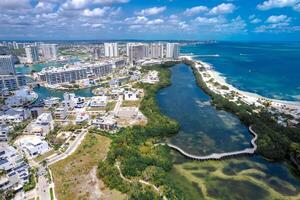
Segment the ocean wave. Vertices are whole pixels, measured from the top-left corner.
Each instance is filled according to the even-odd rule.
[[[220,55],[218,54],[213,54],[209,55],[210,54],[206,55],[195,55],[198,57],[220,57]]]

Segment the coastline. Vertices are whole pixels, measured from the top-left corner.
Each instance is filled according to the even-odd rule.
[[[190,56],[181,56],[182,59],[186,59],[195,63],[197,70],[202,76],[208,88],[214,92],[223,96],[229,95],[233,92],[245,103],[249,105],[255,104],[257,106],[264,106],[263,102],[268,102],[270,107],[274,108],[278,111],[287,115],[291,115],[295,118],[300,119],[300,102],[296,101],[290,101],[274,99],[265,97],[258,94],[241,90],[230,84],[226,81],[226,77],[222,76],[222,74],[216,71],[213,66],[207,63],[200,60],[195,60]],[[226,86],[229,89],[223,89],[218,85]],[[212,79],[219,84],[217,85],[210,81]],[[206,69],[202,71],[198,69],[201,67]]]

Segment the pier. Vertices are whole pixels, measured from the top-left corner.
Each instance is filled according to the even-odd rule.
[[[164,145],[169,147],[177,151],[181,154],[187,158],[195,160],[203,161],[210,160],[219,160],[230,157],[244,155],[249,155],[254,154],[257,149],[256,141],[258,137],[254,130],[253,131],[252,126],[249,127],[249,132],[254,136],[252,140],[251,141],[252,148],[247,148],[243,150],[230,152],[220,153],[215,153],[205,156],[199,156],[187,153],[179,147],[175,145],[166,143],[160,143],[156,145]]]

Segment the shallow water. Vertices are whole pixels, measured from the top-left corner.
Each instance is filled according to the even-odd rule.
[[[172,144],[176,144],[186,151],[190,153],[201,155],[217,152],[239,150],[250,146],[250,141],[252,137],[245,126],[243,126],[237,117],[224,111],[216,110],[209,102],[210,98],[197,85],[191,69],[182,63],[171,68],[172,74],[172,85],[159,91],[157,95],[157,99],[162,113],[178,121],[181,127],[181,129],[178,134],[168,139]],[[257,155],[251,156],[244,156],[218,161],[207,161],[201,162],[188,160],[176,152],[173,152],[175,156],[175,169],[178,169],[170,176],[176,176],[177,173],[186,177],[191,182],[190,187],[195,189],[197,197],[192,197],[199,199],[213,198],[214,199],[300,199],[300,181],[298,177],[289,170],[290,166],[286,163],[282,162],[270,162]]]
[[[250,147],[250,141],[252,137],[248,131],[247,127],[244,126],[237,117],[227,112],[218,110],[210,104],[210,97],[207,95],[197,86],[195,78],[191,69],[186,65],[180,64],[171,68],[172,74],[172,85],[159,91],[157,95],[158,102],[162,112],[168,116],[178,121],[181,127],[179,133],[170,139],[170,143],[177,145],[186,151],[193,154],[200,155],[206,155],[211,153],[232,151],[239,150]]]

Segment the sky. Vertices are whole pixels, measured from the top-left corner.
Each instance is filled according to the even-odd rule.
[[[119,39],[172,40],[209,40],[250,41],[280,41],[285,40],[300,41],[300,0],[0,0],[0,40],[100,40]]]

